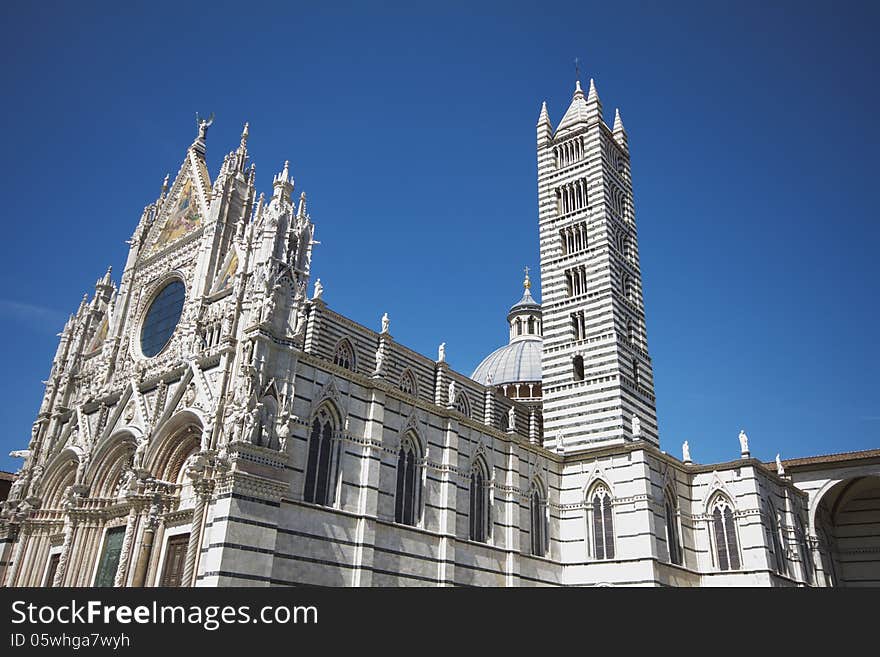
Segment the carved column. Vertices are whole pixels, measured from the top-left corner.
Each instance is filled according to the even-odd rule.
[[[196,501],[193,511],[183,576],[180,586],[194,586],[194,580],[201,543],[202,531],[206,501],[211,495],[213,481],[204,479],[198,479],[193,482],[193,487],[196,494]]]
[[[52,586],[57,587],[63,586],[65,576],[70,557],[72,540],[76,529],[76,522],[68,515],[64,525],[62,547],[59,558],[59,562],[53,579]]]
[[[150,560],[155,532],[158,525],[159,517],[158,519],[159,509],[157,505],[153,505],[147,515],[145,522],[143,536],[132,582],[132,587],[143,587],[145,583],[146,575]]]
[[[128,515],[126,527],[121,550],[120,558],[114,580],[114,587],[125,587],[125,578],[130,557],[131,548],[137,515],[132,508]]]
[[[22,559],[22,554],[30,536],[30,532],[19,525],[19,527],[16,533],[18,534],[10,565],[7,574],[5,586],[10,587],[14,586],[17,575]]]

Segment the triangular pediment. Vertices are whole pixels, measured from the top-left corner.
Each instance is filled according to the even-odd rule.
[[[210,181],[204,161],[191,148],[166,198],[162,204],[159,214],[150,231],[144,256],[149,257],[190,235],[202,227],[209,210],[208,196],[207,192],[210,188]]]

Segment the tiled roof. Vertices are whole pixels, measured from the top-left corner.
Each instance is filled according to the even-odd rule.
[[[880,449],[867,450],[847,452],[782,460],[783,465],[786,469],[794,467],[819,464],[842,462],[880,457]],[[776,464],[767,464],[774,466]]]

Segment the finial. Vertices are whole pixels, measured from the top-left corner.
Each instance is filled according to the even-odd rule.
[[[546,124],[548,127],[551,124],[547,107],[547,103],[545,99],[542,103],[538,121],[538,125]]]
[[[574,62],[576,74],[576,79],[577,87],[578,89],[580,88],[579,77],[580,79],[579,58],[575,56]]]
[[[529,268],[528,266],[524,267],[525,277],[525,278],[523,282],[523,285],[526,290],[530,289],[531,285],[529,277]]]
[[[590,80],[590,85],[588,93],[588,99],[587,97],[588,102],[593,101],[598,101],[598,95],[593,77]]]
[[[249,123],[245,122],[241,136],[241,140],[242,146],[246,144],[249,137]]]
[[[165,195],[168,189],[168,184],[170,176],[171,175],[166,173],[163,182],[161,189],[161,196]]]
[[[619,132],[624,130],[624,128],[621,117],[620,113],[619,108],[615,108],[615,116],[612,130],[615,132]]]

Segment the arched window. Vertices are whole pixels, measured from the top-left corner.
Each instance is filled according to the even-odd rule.
[[[547,506],[545,498],[542,494],[542,487],[538,481],[534,481],[532,487],[532,491],[530,497],[530,513],[531,553],[536,556],[546,556],[548,547],[548,532]]]
[[[795,514],[797,538],[803,566],[803,572],[805,580],[808,584],[813,584],[813,562],[804,526],[799,514]]]
[[[720,570],[740,570],[740,561],[734,515],[730,502],[725,498],[719,496],[713,505],[711,515],[712,531],[717,559],[717,563]]]
[[[325,406],[318,412],[313,420],[309,442],[304,494],[304,501],[329,506],[333,504],[335,458],[333,452],[333,437],[335,424],[332,416]]]
[[[406,436],[401,442],[398,454],[396,491],[395,500],[395,522],[415,526],[419,520],[421,501],[421,478],[419,474],[419,453],[416,442],[412,436]]]
[[[784,543],[778,520],[778,516],[775,507],[772,502],[765,502],[765,512],[768,517],[770,538],[775,561],[776,571],[782,574],[787,574],[787,570],[784,549]]]
[[[415,378],[411,370],[405,370],[401,376],[398,388],[403,392],[409,395],[416,396],[417,394],[417,386]]]
[[[488,538],[490,525],[489,500],[488,471],[482,459],[476,459],[470,473],[469,498],[469,537],[471,541],[486,542]]]
[[[602,560],[613,559],[615,555],[614,542],[613,516],[612,501],[610,491],[604,483],[600,483],[593,490],[589,498],[589,509],[591,532],[592,554],[593,558]]]
[[[337,345],[333,363],[348,370],[355,371],[355,365],[354,352],[350,342],[346,339],[342,339]]]
[[[582,355],[576,355],[573,359],[573,375],[575,381],[584,381],[584,363]]]
[[[470,406],[467,397],[463,392],[460,392],[456,395],[453,407],[457,411],[466,417],[470,417]]]
[[[683,554],[679,529],[676,499],[674,493],[668,488],[665,493],[665,512],[667,544],[670,562],[677,565],[683,565]]]

